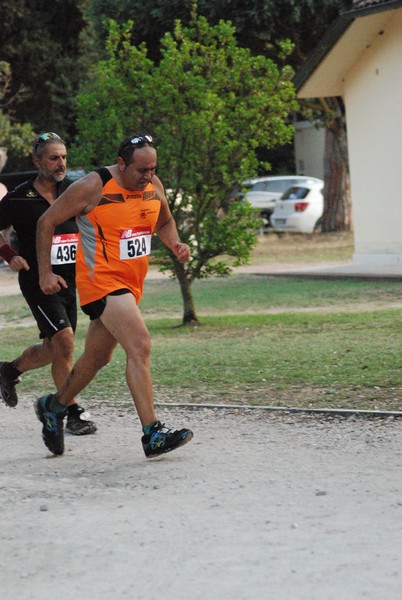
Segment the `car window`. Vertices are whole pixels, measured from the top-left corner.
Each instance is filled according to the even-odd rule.
[[[303,183],[304,179],[292,178],[294,179],[285,178],[283,179],[272,180],[260,181],[256,182],[252,187],[251,191],[256,192],[262,192],[283,193],[292,185],[296,183]]]
[[[303,187],[291,187],[283,194],[282,199],[283,200],[290,200],[301,199],[305,198],[308,194],[310,190],[309,188]]]
[[[288,180],[278,180],[274,181],[270,181],[268,182],[267,191],[274,192],[282,193],[286,191],[291,184],[292,182]]]
[[[252,186],[250,191],[256,192],[257,191],[266,191],[266,186],[267,182],[262,181],[256,183]]]

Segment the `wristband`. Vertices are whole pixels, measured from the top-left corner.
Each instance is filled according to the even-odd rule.
[[[15,256],[17,256],[17,253],[7,244],[3,244],[5,245],[0,246],[0,257],[7,261],[7,263],[10,263],[11,259]]]

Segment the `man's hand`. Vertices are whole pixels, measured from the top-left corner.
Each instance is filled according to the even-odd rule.
[[[41,276],[39,281],[40,287],[42,291],[45,295],[52,295],[58,292],[63,288],[67,288],[68,286],[64,278],[58,275],[51,272],[43,276]]]
[[[180,263],[183,263],[188,261],[191,257],[190,249],[188,245],[184,243],[178,241],[172,249],[175,255],[178,259]]]
[[[27,262],[22,256],[16,255],[11,258],[9,264],[10,269],[16,272],[20,271],[22,269],[27,270],[31,269],[30,268]]]

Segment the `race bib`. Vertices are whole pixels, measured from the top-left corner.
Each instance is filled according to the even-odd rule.
[[[151,232],[150,228],[145,228],[135,228],[120,231],[120,259],[125,260],[133,259],[145,256],[151,254]]]
[[[57,265],[75,263],[78,238],[78,233],[68,233],[66,234],[62,234],[54,235],[52,240],[51,255],[51,265]]]

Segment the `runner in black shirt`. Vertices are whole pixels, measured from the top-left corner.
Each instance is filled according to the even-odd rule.
[[[0,392],[5,403],[13,408],[18,402],[15,386],[19,381],[22,373],[51,364],[52,376],[57,389],[64,383],[71,370],[73,357],[74,335],[77,319],[75,280],[75,255],[78,236],[78,229],[74,219],[70,219],[58,227],[53,238],[52,253],[52,262],[54,271],[63,276],[69,286],[52,296],[44,295],[40,289],[36,253],[36,225],[39,218],[69,184],[65,181],[66,169],[66,147],[62,139],[55,133],[42,134],[35,142],[33,148],[33,161],[38,170],[37,177],[20,185],[4,197],[0,202],[0,231],[12,226],[15,230],[18,242],[18,253],[7,245],[4,237],[0,232],[0,256],[8,262],[11,269],[18,272],[18,276],[20,288],[37,322],[40,333],[41,342],[25,349],[19,357],[10,362],[0,362]],[[70,406],[67,416],[66,430],[77,435],[93,433],[97,430],[95,424],[88,420],[84,410],[76,401]]]

